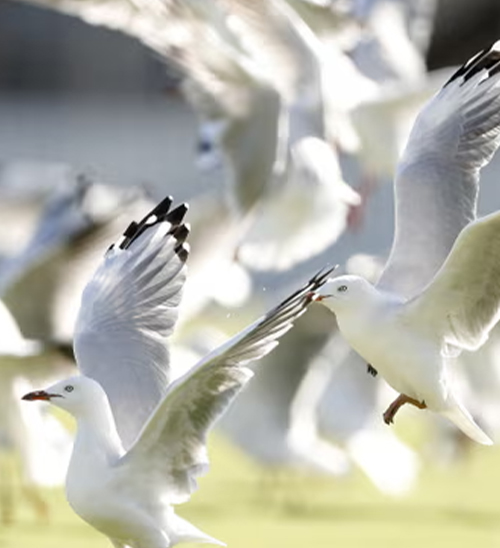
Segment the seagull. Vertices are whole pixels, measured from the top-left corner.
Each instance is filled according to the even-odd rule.
[[[184,375],[169,384],[170,370],[167,339],[173,330],[186,273],[188,227],[183,221],[187,208],[185,203],[171,210],[172,199],[168,196],[140,222],[131,224],[118,242],[109,248],[101,264],[84,291],[75,331],[74,348],[81,375],[58,382],[45,390],[30,392],[22,399],[47,401],[69,412],[77,421],[76,437],[66,482],[66,494],[69,504],[79,516],[108,537],[116,548],[164,548],[180,542],[204,542],[222,544],[175,514],[172,506],[187,501],[196,487],[195,477],[207,471],[208,464],[206,437],[209,429],[253,374],[244,364],[260,358],[272,350],[278,343],[277,339],[290,329],[294,320],[302,314],[332,270],[321,272],[262,318],[205,357]]]
[[[453,386],[452,361],[464,350],[477,350],[487,339],[490,331],[500,317],[500,211],[476,220],[476,208],[480,168],[489,162],[500,142],[500,41],[476,55],[457,71],[418,116],[402,159],[399,164],[395,181],[396,205],[396,226],[393,246],[386,266],[376,286],[357,276],[338,276],[323,286],[317,298],[336,315],[340,330],[352,347],[400,394],[384,413],[384,422],[391,424],[401,405],[408,404],[439,413],[451,420],[468,436],[481,444],[492,444],[491,439],[481,430],[460,400]]]
[[[139,40],[182,74],[181,91],[201,121],[204,131],[209,128],[200,146],[219,151],[203,150],[198,162],[202,169],[216,167],[221,159],[225,172],[225,196],[239,225],[240,243],[236,251],[238,260],[247,267],[260,270],[285,270],[318,254],[339,238],[346,228],[349,212],[361,202],[360,196],[344,179],[336,150],[328,141],[331,133],[325,126],[325,89],[322,64],[319,58],[319,42],[290,6],[283,0],[244,2],[237,0],[220,0],[209,2],[190,0],[151,1],[111,0],[31,0],[34,4],[76,16],[93,25],[100,25],[123,32]],[[340,126],[351,125],[337,114],[336,135]]]

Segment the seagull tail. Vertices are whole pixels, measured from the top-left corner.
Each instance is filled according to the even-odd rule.
[[[226,544],[204,533],[188,521],[173,513],[169,518],[170,523],[173,527],[175,532],[174,535],[170,535],[175,544],[182,542],[205,543],[213,544],[221,546],[226,546]]]
[[[459,429],[476,442],[485,445],[492,445],[493,442],[489,436],[479,427],[470,414],[461,404],[457,402],[454,407],[442,412],[441,413],[453,422]]]

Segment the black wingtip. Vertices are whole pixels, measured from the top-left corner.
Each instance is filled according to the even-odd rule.
[[[339,264],[334,266],[322,269],[311,278],[303,287],[296,291],[281,303],[280,303],[279,307],[285,307],[292,301],[298,298],[302,299],[304,304],[307,305],[315,300],[315,291],[317,290],[326,283],[331,273],[338,268]]]
[[[175,248],[175,251],[177,255],[181,262],[185,263],[187,260],[189,253],[189,248],[185,245],[187,244],[183,244]]]
[[[188,210],[188,205],[184,203],[171,210],[166,216],[166,220],[174,226],[179,225]]]
[[[462,85],[475,75],[483,70],[487,70],[490,77],[496,74],[500,71],[500,42],[496,42],[484,49],[470,59],[453,74],[443,87],[445,87],[457,79],[462,78],[463,80]]]
[[[309,284],[311,284],[311,291],[318,289],[325,283],[326,283],[331,274],[340,266],[337,264],[332,267],[326,267],[322,269],[310,279]]]
[[[133,220],[123,233],[123,237],[119,245],[119,249],[127,249],[145,230],[165,221],[169,222],[172,226],[171,233],[175,230],[179,229],[179,234],[175,236],[178,242],[182,244],[189,233],[189,229],[179,223],[181,223],[189,207],[184,203],[169,211],[174,199],[170,196],[167,196],[138,223]]]
[[[173,237],[180,243],[183,243],[187,238],[189,234],[190,230],[189,225],[183,224],[182,225],[178,225],[172,228],[170,232]]]
[[[167,215],[173,202],[173,197],[169,195],[164,198],[147,216],[148,217],[155,216],[159,218],[163,217]]]

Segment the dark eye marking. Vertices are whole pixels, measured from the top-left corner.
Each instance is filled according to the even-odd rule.
[[[68,385],[63,389],[67,392],[72,392],[74,389],[75,388],[71,385]]]

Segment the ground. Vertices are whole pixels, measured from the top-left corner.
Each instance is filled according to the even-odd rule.
[[[343,481],[286,473],[273,480],[263,480],[262,469],[242,456],[219,437],[214,436],[211,444],[212,470],[200,483],[201,487],[189,503],[180,507],[179,513],[208,533],[226,542],[231,548],[330,548],[335,546],[344,548],[389,547],[403,543],[405,548],[438,547],[447,548],[500,546],[500,448],[485,448],[475,445],[467,461],[443,467],[431,462],[426,462],[419,484],[413,493],[402,499],[392,499],[380,494],[358,473]],[[27,504],[21,502],[17,521],[13,526],[0,528],[0,548],[104,548],[110,546],[104,538],[76,517],[66,503],[62,490],[45,492],[52,509],[51,524],[37,524]]]

